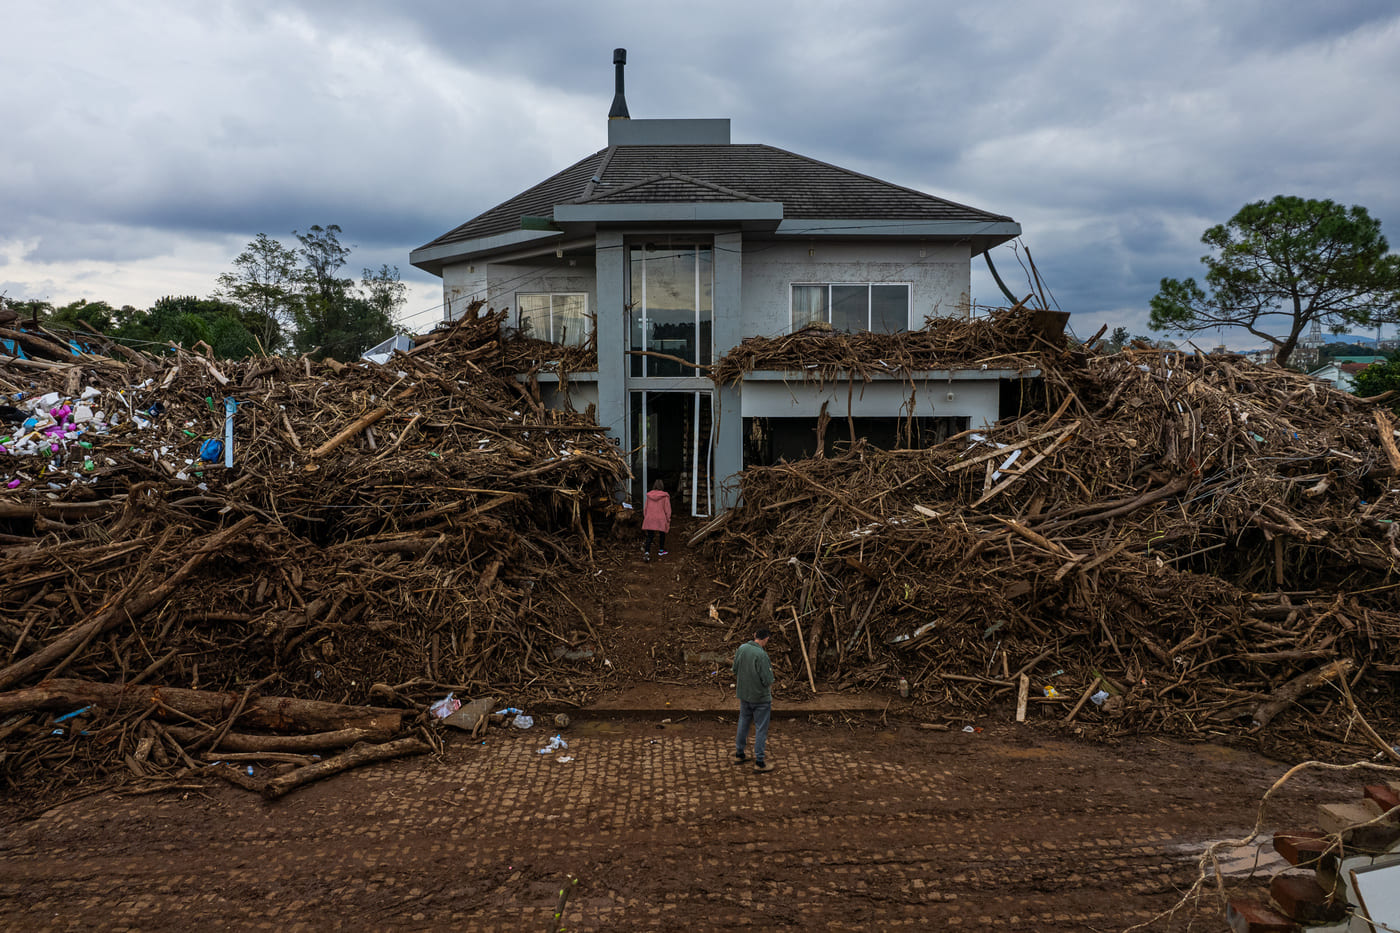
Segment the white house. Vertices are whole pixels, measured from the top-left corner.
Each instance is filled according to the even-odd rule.
[[[624,448],[635,451],[635,495],[659,475],[695,516],[732,503],[733,486],[724,482],[748,464],[810,453],[822,404],[828,402],[832,434],[844,432],[848,413],[862,436],[893,439],[895,422],[910,418],[927,440],[998,419],[1002,383],[1025,374],[999,371],[929,372],[903,378],[818,388],[787,372],[752,372],[736,387],[717,388],[695,364],[708,364],[752,335],[781,335],[816,320],[840,329],[898,331],[920,327],[926,316],[967,314],[973,258],[1021,233],[1013,218],[933,196],[770,146],[731,142],[728,119],[631,120],[623,93],[624,50],[615,51],[617,91],[609,117],[607,146],[411,252],[411,264],[442,277],[446,318],[452,318],[479,297],[495,308],[510,307],[515,324],[536,336],[566,345],[596,340],[598,372],[571,375],[551,403],[596,406],[597,419]]]

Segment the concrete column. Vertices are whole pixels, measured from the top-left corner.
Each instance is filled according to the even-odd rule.
[[[714,314],[713,339],[715,358],[723,356],[739,344],[742,338],[742,233],[736,233],[715,236],[714,271]],[[738,475],[743,469],[743,434],[739,387],[725,387],[716,390],[716,443],[714,453],[714,474],[719,480],[719,508],[726,509],[734,507],[738,500]]]
[[[626,389],[626,330],[625,289],[628,272],[622,234],[599,232],[596,238],[596,339],[599,375],[597,413],[598,423],[623,447],[626,443],[627,394]]]

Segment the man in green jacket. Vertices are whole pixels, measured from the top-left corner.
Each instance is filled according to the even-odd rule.
[[[757,629],[753,640],[740,646],[736,652],[733,668],[740,707],[736,740],[735,763],[742,764],[747,760],[745,752],[750,726],[754,727],[754,751],[755,773],[770,772],[774,767],[765,761],[765,747],[772,706],[771,688],[773,677],[770,660],[765,649],[771,635],[770,630],[761,627]]]

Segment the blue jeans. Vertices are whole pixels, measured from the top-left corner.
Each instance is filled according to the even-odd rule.
[[[740,709],[736,742],[736,755],[743,754],[747,742],[750,725],[754,730],[754,758],[758,761],[764,761],[766,741],[772,706],[771,702],[756,703],[740,700]]]

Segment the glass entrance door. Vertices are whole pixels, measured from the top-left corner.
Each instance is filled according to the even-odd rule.
[[[655,481],[660,479],[678,507],[685,508],[695,517],[709,517],[714,507],[712,468],[714,438],[713,393],[708,391],[632,391],[630,395],[630,425],[633,462],[633,503],[641,503]]]

